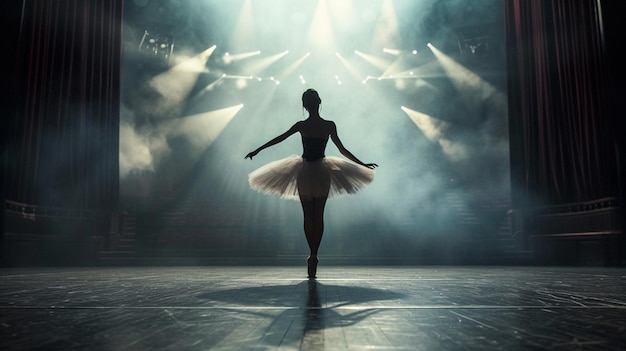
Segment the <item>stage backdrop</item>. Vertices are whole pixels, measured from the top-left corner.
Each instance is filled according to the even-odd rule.
[[[6,68],[12,78],[10,111],[5,119],[6,130],[10,131],[6,151],[7,160],[6,167],[5,199],[29,204],[60,207],[109,210],[115,207],[118,199],[118,164],[120,77],[122,0],[83,1],[79,0],[62,0],[58,1],[22,1],[21,6],[10,7],[13,28],[17,27],[16,57],[15,66]]]
[[[511,155],[512,201],[520,231],[528,237],[535,253],[550,261],[561,263],[584,263],[587,259],[600,264],[623,264],[625,250],[623,237],[624,197],[622,185],[624,180],[623,159],[624,149],[623,106],[619,101],[624,98],[624,56],[621,49],[625,38],[618,13],[623,13],[623,2],[607,1],[530,1],[506,0],[505,4],[509,87],[509,113],[511,132]]]
[[[17,4],[3,4],[8,32],[18,39],[10,41],[15,53],[7,70],[5,116],[3,120],[3,171],[2,175],[4,199],[37,206],[112,211],[117,207],[119,189],[120,76],[123,0],[86,1],[74,0],[44,1],[25,0]],[[524,211],[537,207],[590,202],[606,198],[623,200],[619,154],[624,152],[618,99],[623,89],[618,84],[623,77],[622,59],[615,60],[621,42],[616,5],[610,1],[530,1],[506,0],[504,12],[507,31],[508,95],[511,150],[512,208]]]

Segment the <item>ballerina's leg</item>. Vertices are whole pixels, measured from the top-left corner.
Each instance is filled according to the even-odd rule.
[[[304,230],[306,238],[310,251],[310,256],[317,256],[319,247],[320,246],[324,230],[324,210],[327,198],[325,197],[312,197],[308,198],[302,197],[300,198],[303,210],[304,218]]]

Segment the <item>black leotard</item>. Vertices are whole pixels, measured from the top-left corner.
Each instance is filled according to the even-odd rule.
[[[324,138],[314,137],[302,137],[303,149],[303,153],[302,157],[309,162],[318,160],[325,157],[325,148],[327,144],[328,137]]]

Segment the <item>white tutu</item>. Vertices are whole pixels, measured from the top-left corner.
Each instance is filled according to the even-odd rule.
[[[249,184],[255,190],[280,197],[286,199],[299,200],[300,194],[305,197],[321,197],[326,196],[330,197],[345,194],[355,193],[373,180],[374,176],[374,170],[337,157],[329,156],[310,162],[306,161],[300,156],[294,155],[267,164],[255,170],[249,174]]]

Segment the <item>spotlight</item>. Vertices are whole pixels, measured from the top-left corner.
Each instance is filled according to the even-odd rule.
[[[280,84],[281,83],[277,80],[273,77],[273,76],[269,78],[269,80],[274,81],[276,85]]]
[[[389,54],[397,56],[399,56],[402,52],[401,50],[385,48],[384,47],[382,51]]]
[[[460,53],[481,60],[486,58],[490,55],[492,47],[496,42],[492,37],[489,27],[481,26],[473,26],[459,29],[457,33],[458,43]]]
[[[170,35],[145,30],[139,45],[139,51],[143,54],[145,59],[158,65],[166,66],[170,66],[171,63],[174,45],[174,38]]]

